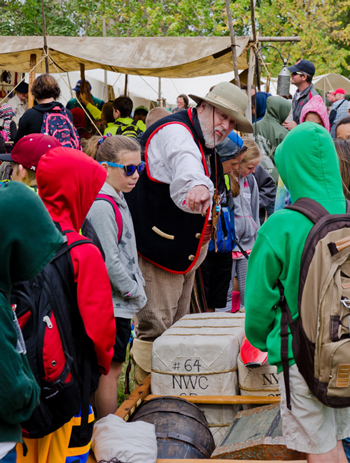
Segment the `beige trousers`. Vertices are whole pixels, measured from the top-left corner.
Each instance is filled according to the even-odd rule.
[[[191,271],[186,274],[174,274],[163,270],[140,257],[139,264],[146,283],[145,290],[148,301],[145,307],[140,310],[137,315],[138,324],[136,328],[136,335],[138,339],[152,342],[177,321],[185,315],[189,313],[191,293],[195,275],[195,271],[205,259],[208,248],[208,243],[202,247],[198,260]]]

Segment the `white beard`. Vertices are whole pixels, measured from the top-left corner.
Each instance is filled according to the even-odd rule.
[[[201,127],[205,143],[205,146],[209,148],[213,148],[223,141],[227,137],[222,133],[222,129],[220,126],[213,128],[213,111],[211,108],[210,110],[206,109],[201,115],[198,115],[199,122]],[[216,130],[220,131],[222,135],[220,136],[216,135],[215,132]]]

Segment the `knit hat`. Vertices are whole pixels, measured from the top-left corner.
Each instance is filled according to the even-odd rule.
[[[13,110],[11,105],[9,104],[4,104],[0,106],[0,119],[4,119],[3,129],[5,132],[8,139],[9,141],[11,138],[11,132],[10,128],[13,115]]]
[[[73,108],[72,107],[71,112],[73,116],[73,122],[75,127],[78,128],[85,127],[85,114],[82,108]]]
[[[226,139],[221,143],[217,146],[216,150],[219,155],[222,163],[228,160],[233,159],[238,156],[241,149],[244,146],[242,138],[235,132],[233,130]]]
[[[319,95],[314,95],[303,107],[301,113],[300,119],[300,123],[303,123],[307,114],[313,112],[319,115],[323,123],[324,128],[329,132],[330,130],[330,126],[329,119],[326,107],[321,96]]]
[[[248,104],[248,97],[239,87],[229,82],[222,82],[213,87],[211,91],[204,97],[193,95],[188,96],[198,104],[199,104],[203,101],[208,103],[234,119],[237,123],[237,129],[242,132],[251,133],[253,132],[253,128],[251,124],[245,116],[245,112]]]

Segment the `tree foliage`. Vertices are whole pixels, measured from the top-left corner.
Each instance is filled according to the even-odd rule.
[[[107,36],[223,36],[229,34],[224,0],[44,0],[47,31],[49,35],[81,36],[79,35],[102,36],[103,19],[105,20]],[[315,63],[318,74],[329,72],[340,72],[347,76],[350,74],[350,0],[257,0],[256,11],[256,28],[261,36],[286,36],[301,35],[301,43],[282,43],[276,44],[284,57],[289,57],[289,64],[305,57]],[[42,24],[40,0],[0,0],[1,22],[1,35],[42,35]],[[251,27],[250,0],[231,1],[231,9],[236,35],[250,35]],[[269,65],[270,72],[274,75],[281,65],[277,51],[264,49],[263,54],[264,59]]]

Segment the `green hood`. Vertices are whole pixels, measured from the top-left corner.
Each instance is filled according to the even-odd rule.
[[[279,96],[272,96],[267,99],[266,104],[266,111],[265,115],[263,119],[266,122],[271,122],[281,124],[285,121],[289,114],[291,109],[292,103],[288,100]]]
[[[343,206],[344,197],[342,189],[342,185],[339,168],[339,162],[333,141],[329,134],[323,127],[315,123],[307,122],[296,126],[286,137],[283,142],[277,149],[275,153],[275,162],[282,180],[289,191],[293,204],[298,198],[305,197],[311,198],[322,204],[328,211],[332,210],[335,201],[341,201]]]
[[[11,287],[15,282],[31,279],[39,273],[55,254],[63,241],[61,234],[54,225],[40,198],[25,185],[17,182],[10,182],[0,188],[0,204],[2,219],[0,223],[0,253],[1,257],[0,276],[0,290],[9,299]]]

